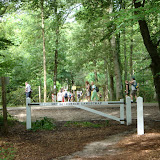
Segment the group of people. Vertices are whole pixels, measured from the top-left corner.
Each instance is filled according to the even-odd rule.
[[[126,80],[125,83],[125,89],[126,97],[129,96],[131,96],[131,101],[133,104],[133,98],[135,97],[136,101],[137,99],[137,83],[134,77],[133,77],[131,81]],[[92,80],[91,84],[87,81],[85,82],[86,88],[86,97],[88,101],[92,101],[94,100],[98,101],[99,99],[98,95],[97,94],[97,87]],[[73,93],[71,91],[67,91],[67,89],[63,89],[62,87],[61,91],[60,89],[57,95],[57,101],[60,102],[73,102],[75,97]],[[27,83],[29,82],[25,82],[25,86],[26,86],[25,88],[26,98],[31,98],[32,89],[31,88],[30,84]],[[77,92],[77,100],[79,100],[82,95],[82,93],[81,92]],[[130,90],[130,84],[131,86],[131,93]]]
[[[63,88],[60,90],[59,91],[57,94],[57,101],[60,102],[73,102],[74,100],[74,96],[72,92],[71,91],[67,91],[67,89],[63,89]]]
[[[90,85],[88,81],[86,81],[86,93],[87,91],[86,96],[88,101],[93,101],[95,99],[97,102],[99,99],[97,93],[97,88],[93,81],[92,81]]]
[[[134,96],[137,101],[137,86],[136,88],[137,84],[137,83],[134,77],[133,77],[131,81],[126,80],[125,83],[125,89],[126,97],[129,96],[131,97],[131,103],[133,103],[133,100]],[[131,93],[130,91],[130,87],[129,87],[131,84]]]

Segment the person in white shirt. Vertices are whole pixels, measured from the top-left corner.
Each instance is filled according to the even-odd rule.
[[[29,98],[27,97],[31,98],[31,86],[27,83],[29,82],[25,82],[25,88],[26,98]]]
[[[57,100],[58,102],[62,102],[62,93],[60,89],[57,95]]]

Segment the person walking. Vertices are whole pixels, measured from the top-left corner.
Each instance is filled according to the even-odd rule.
[[[95,98],[97,102],[99,99],[97,95],[96,86],[96,84],[95,86],[93,80],[91,83],[92,89],[92,93],[91,100],[92,102]]]
[[[62,102],[62,93],[60,89],[57,95],[57,100],[58,102]]]
[[[137,97],[136,93],[137,95],[137,90],[136,85],[137,83],[134,77],[133,77],[131,81],[130,80],[131,88],[131,96],[130,94],[131,98],[131,103],[133,103],[133,98],[135,97],[136,101],[137,101]]]
[[[29,82],[25,82],[25,90],[26,98],[29,98],[27,97],[31,98],[31,90],[32,92],[30,84],[27,83]]]
[[[88,81],[86,81],[86,91],[87,101],[89,102],[91,99],[91,89],[90,85]]]
[[[68,100],[68,93],[66,88],[64,91],[64,102],[67,102]]]

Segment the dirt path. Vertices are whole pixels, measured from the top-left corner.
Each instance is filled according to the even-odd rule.
[[[6,137],[0,137],[0,146],[4,147],[3,144],[12,144],[16,150],[16,155],[15,160],[143,160],[141,159],[150,160],[154,159],[156,160],[160,159],[160,114],[159,109],[157,104],[144,104],[144,113],[145,131],[145,135],[141,136],[137,136],[136,125],[136,104],[132,104],[132,112],[133,124],[129,126],[122,125],[118,122],[110,120],[107,127],[94,128],[90,127],[74,127],[76,126],[66,127],[64,124],[68,121],[91,121],[94,123],[104,123],[106,119],[98,115],[93,114],[73,107],[54,107],[36,108],[32,108],[32,121],[46,117],[55,119],[57,124],[57,129],[50,131],[39,131],[35,132],[31,131],[26,131],[24,125],[18,123],[11,129],[11,133]],[[23,107],[21,108],[9,108],[8,112],[15,117],[20,121],[26,121],[26,111]],[[91,108],[107,113],[112,115],[119,116],[119,108],[113,106],[109,107],[101,106],[91,106]]]
[[[112,136],[109,136],[104,140],[92,142],[86,145],[83,149],[84,150],[79,151],[74,153],[69,156],[67,156],[59,157],[58,160],[66,160],[89,159],[100,159],[105,156],[110,156],[120,154],[121,150],[117,148],[114,147],[120,140],[129,134],[134,133],[134,131],[129,131],[131,132],[126,132],[117,134]],[[57,158],[56,158],[52,160],[57,160]]]

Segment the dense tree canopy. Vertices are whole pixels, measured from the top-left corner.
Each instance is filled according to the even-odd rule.
[[[46,100],[51,102],[51,94],[54,92],[54,94],[62,87],[77,85],[81,88],[85,88],[85,81],[94,81],[100,87],[100,92],[105,100],[112,100],[124,97],[124,82],[127,78],[129,81],[133,75],[139,84],[139,90],[138,94],[143,97],[145,101],[155,101],[160,100],[160,83],[158,84],[160,77],[160,67],[158,67],[160,63],[160,15],[159,10],[160,4],[160,0],[147,0],[141,1],[135,0],[131,1],[121,0],[110,1],[106,0],[81,0],[77,1],[57,0],[52,0],[10,1],[0,1],[0,72],[1,76],[10,77],[10,83],[7,87],[7,103],[11,105],[19,105],[25,103],[24,88],[24,82],[27,81],[31,84],[33,91],[33,98],[38,102],[38,86],[41,86],[41,90],[44,91],[44,81],[43,58],[44,48],[43,44],[45,39],[46,73]],[[42,34],[41,2],[43,2],[44,15],[44,38]],[[56,85],[56,91],[54,89]]]

